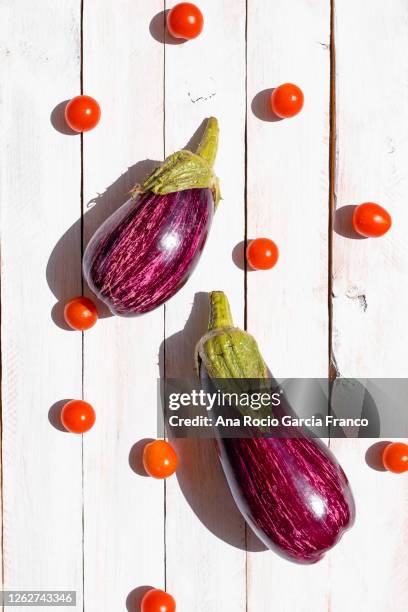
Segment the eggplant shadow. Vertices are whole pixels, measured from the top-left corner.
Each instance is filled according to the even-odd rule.
[[[65,322],[63,314],[65,303],[73,297],[81,295],[82,289],[82,269],[81,250],[82,233],[84,238],[84,249],[95,232],[106,219],[129,199],[129,193],[134,186],[143,182],[146,178],[161,162],[146,159],[130,167],[113,183],[101,194],[87,203],[87,211],[63,235],[58,241],[52,251],[47,264],[46,273],[47,282],[57,301],[52,310],[51,317],[58,326],[66,330],[71,330]],[[88,293],[95,303],[100,318],[112,316],[112,314],[105,304],[99,300],[88,290]]]
[[[152,171],[163,163],[159,161],[146,159],[130,167],[102,193],[87,203],[87,211],[66,231],[53,248],[46,267],[46,276],[48,284],[58,302],[52,308],[51,316],[55,324],[68,331],[72,331],[65,321],[63,314],[65,303],[73,297],[81,295],[82,291],[82,276],[81,243],[83,238],[83,246],[84,250],[95,232],[104,222],[107,218],[125,203],[129,198],[131,190],[138,184],[142,184]],[[195,151],[205,130],[207,120],[203,120],[199,127],[183,149]],[[111,317],[112,313],[104,303],[96,298],[87,287],[85,293],[94,300],[100,318]],[[66,102],[62,102],[52,113],[51,122],[54,128],[59,130],[54,116],[57,108],[60,115]]]
[[[252,532],[240,513],[235,503],[224,475],[218,456],[214,439],[194,438],[171,438],[170,440],[178,455],[179,463],[176,475],[181,491],[193,511],[199,519],[215,536],[238,549],[259,552],[267,549]],[[200,338],[207,331],[209,311],[208,293],[200,292],[195,294],[192,310],[183,330],[169,337],[162,343],[159,354],[160,374],[162,378],[191,378],[196,377],[194,358],[195,347]]]

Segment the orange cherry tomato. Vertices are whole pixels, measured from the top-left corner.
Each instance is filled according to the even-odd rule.
[[[71,400],[64,405],[61,412],[61,422],[66,429],[72,433],[83,433],[91,429],[95,422],[96,418],[95,412],[92,406],[88,403],[82,400]]]
[[[355,231],[359,234],[366,237],[380,237],[391,229],[392,221],[391,217],[387,211],[379,205],[374,203],[369,202],[358,205],[353,214],[353,226]]]
[[[101,115],[101,110],[97,101],[92,97],[85,95],[79,95],[69,101],[65,109],[65,117],[67,123],[71,129],[77,132],[84,132],[93,129],[99,122]]]
[[[178,458],[175,450],[167,441],[161,440],[156,440],[149,443],[143,448],[143,464],[146,471],[149,475],[155,478],[160,479],[166,478],[170,476],[176,471],[178,463]]]
[[[164,591],[157,589],[150,589],[144,596],[141,603],[141,612],[176,612],[176,603],[173,597],[168,593]]]
[[[400,442],[392,443],[387,445],[383,452],[383,463],[385,468],[389,471],[395,473],[402,473],[408,471],[408,445]]]
[[[285,83],[274,89],[271,95],[270,101],[272,110],[274,114],[281,118],[289,118],[295,116],[302,110],[304,103],[304,95],[301,89],[296,85],[289,83]]]
[[[183,2],[174,6],[169,12],[167,18],[167,27],[171,35],[174,37],[188,40],[193,39],[200,35],[203,29],[204,21],[203,16],[199,8],[191,3]]]
[[[267,270],[273,268],[277,263],[279,256],[279,250],[276,244],[271,240],[267,238],[258,238],[252,241],[251,241],[247,248],[247,260],[252,269],[259,270]]]
[[[91,299],[81,296],[72,299],[65,305],[64,312],[64,317],[67,324],[74,329],[83,331],[89,329],[94,326],[98,319],[98,315],[96,307]]]

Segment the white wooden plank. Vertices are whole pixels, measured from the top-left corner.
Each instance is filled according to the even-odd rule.
[[[55,401],[81,395],[81,335],[60,329],[50,318],[51,308],[59,324],[61,314],[44,276],[59,301],[80,292],[80,138],[59,133],[49,123],[49,113],[57,104],[79,92],[79,1],[70,0],[59,7],[47,0],[39,6],[20,0],[0,4],[0,64],[4,82],[1,104],[3,434],[5,584],[6,588],[72,588],[78,591],[78,607],[82,606],[81,439],[55,430],[47,420],[48,409]],[[298,2],[295,13],[285,2],[248,1],[248,236],[269,235],[279,243],[282,257],[275,271],[248,274],[248,328],[257,338],[273,372],[278,375],[323,376],[327,373],[327,247],[329,51],[329,1]],[[338,172],[336,186],[337,208],[373,199],[388,208],[395,219],[392,233],[380,240],[354,240],[334,235],[334,354],[341,376],[406,376],[406,332],[403,323],[407,309],[405,225],[407,134],[406,73],[407,3],[396,0],[385,9],[379,2],[336,0]],[[163,310],[135,320],[104,318],[85,337],[85,396],[97,409],[98,423],[85,439],[85,580],[87,610],[136,609],[142,585],[164,586],[163,484],[137,475],[129,467],[129,451],[139,439],[155,435],[157,358],[162,338]],[[198,41],[166,47],[166,154],[184,145],[204,118],[214,113],[221,122],[221,148],[217,166],[224,194],[205,253],[192,279],[166,309],[166,375],[191,375],[193,346],[206,324],[205,296],[198,296],[190,319],[195,293],[222,288],[229,294],[237,323],[243,325],[243,273],[229,260],[232,249],[243,238],[245,41],[245,6],[227,1],[205,4],[206,29]],[[159,16],[151,33],[149,23],[164,4],[85,2],[85,89],[102,103],[103,119],[97,130],[85,136],[85,232],[87,237],[151,166],[138,161],[163,157],[163,51]],[[313,567],[297,567],[268,552],[248,554],[248,611],[339,611],[347,609],[351,592],[355,607],[362,611],[405,610],[408,586],[404,564],[407,539],[404,519],[407,491],[404,479],[371,470],[364,461],[365,450],[375,441],[332,441],[332,447],[350,478],[357,498],[357,524],[325,561]],[[205,611],[245,607],[244,525],[229,500],[219,467],[210,445],[190,441],[177,444],[185,466],[167,484],[167,585],[182,609]],[[304,88],[307,106],[294,120],[267,123],[260,91],[290,79]],[[54,125],[63,128],[54,112]]]
[[[405,231],[408,220],[406,202],[408,194],[408,115],[406,77],[407,68],[408,6],[403,0],[387,4],[387,9],[377,0],[350,4],[347,0],[336,0],[335,38],[336,44],[337,155],[338,159],[336,189],[337,219],[344,218],[344,207],[370,200],[382,204],[393,216],[394,225],[390,233],[380,239],[357,240],[334,233],[333,328],[333,350],[340,375],[348,377],[403,377],[407,375],[407,350],[408,328],[405,323],[408,304],[407,272],[408,260]],[[401,612],[406,609],[408,586],[406,567],[407,534],[406,509],[408,486],[406,479],[371,469],[365,462],[365,452],[376,440],[332,440],[332,446],[349,476],[356,496],[357,517],[355,526],[341,549],[334,551],[331,558],[331,610],[338,612],[345,610],[351,592],[354,608],[364,612],[379,612],[391,607]],[[350,227],[344,224],[336,226],[342,233]]]
[[[328,371],[328,311],[327,307],[328,277],[328,168],[330,60],[329,53],[330,31],[330,3],[326,0],[296,2],[296,6],[283,0],[267,3],[262,0],[249,0],[248,8],[248,239],[267,235],[280,247],[280,260],[273,270],[266,272],[248,272],[248,330],[255,335],[273,375],[285,377],[325,377]],[[272,552],[248,553],[248,609],[257,612],[268,612],[275,609],[281,612],[303,612],[327,610],[328,589],[327,585],[328,565],[325,559],[313,566],[301,566],[285,561]],[[297,83],[305,93],[305,105],[301,114],[289,120],[273,121],[268,106],[269,90],[285,82]]]
[[[238,325],[243,325],[244,287],[243,271],[234,265],[231,254],[236,244],[244,238],[244,167],[245,159],[244,140],[245,104],[245,1],[231,2],[227,0],[210,0],[200,5],[205,19],[204,31],[199,38],[184,44],[166,46],[166,154],[185,145],[204,119],[210,116],[218,117],[220,125],[220,146],[215,169],[220,178],[223,198],[215,215],[210,236],[198,267],[187,284],[166,306],[166,376],[171,377],[192,377],[194,345],[207,328],[208,306],[206,291],[222,289],[228,295]],[[245,542],[244,523],[232,501],[211,441],[177,440],[181,462],[178,477],[168,480],[166,505],[167,589],[175,595],[179,609],[191,612],[213,612],[217,610],[245,610]]]
[[[4,544],[4,586],[8,589],[76,589],[78,607],[82,607],[82,529],[81,438],[53,428],[47,417],[51,406],[59,400],[81,396],[81,335],[61,329],[52,321],[51,312],[56,300],[47,284],[46,273],[51,287],[56,293],[80,293],[80,234],[78,225],[70,232],[69,251],[60,255],[71,263],[61,268],[54,256],[47,262],[55,245],[67,229],[74,225],[80,213],[80,138],[64,135],[55,129],[50,121],[51,109],[77,92],[79,84],[79,1],[71,0],[61,3],[45,0],[33,8],[32,3],[24,0],[1,2],[0,13],[0,70],[2,75],[1,120],[2,292],[3,405]]]
[[[163,484],[135,473],[135,462],[140,459],[141,445],[130,451],[141,439],[156,436],[156,399],[159,348],[163,338],[163,308],[137,319],[105,317],[85,336],[84,395],[96,408],[97,424],[84,440],[85,530],[85,604],[88,612],[129,609],[137,611],[142,586],[151,585],[160,588],[164,587],[163,498]],[[149,3],[105,0],[85,3],[84,24],[84,89],[101,103],[102,118],[98,128],[84,136],[84,226],[87,240],[107,214],[125,202],[132,186],[143,179],[152,164],[148,160],[163,160],[163,46],[152,37],[148,27],[152,17],[162,9],[163,2],[156,0]]]

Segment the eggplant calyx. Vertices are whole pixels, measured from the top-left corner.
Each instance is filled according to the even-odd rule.
[[[167,157],[162,166],[153,171],[140,188],[138,185],[132,192],[134,196],[141,192],[152,192],[158,195],[162,195],[195,188],[210,188],[213,194],[215,209],[221,198],[220,193],[219,182],[212,168],[216,156],[218,144],[218,121],[214,118],[209,118],[205,132],[196,153],[185,150],[178,151]]]
[[[210,312],[208,330],[198,343],[196,350],[196,364],[200,358],[211,378],[229,378],[260,379],[267,378],[267,368],[254,338],[245,331],[235,327],[233,321],[228,300],[225,294],[220,291],[210,292]]]
[[[198,342],[195,355],[197,369],[201,377],[204,368],[205,373],[213,382],[218,390],[231,395],[258,393],[262,389],[268,390],[267,369],[255,339],[245,331],[234,326],[229,303],[225,294],[221,291],[214,291],[209,294],[210,306],[210,313],[207,333]],[[243,406],[232,397],[229,408],[235,409],[243,416],[254,416],[252,409]],[[262,418],[269,416],[271,412],[270,408],[262,406],[256,415]],[[262,433],[269,433],[269,427],[260,426],[258,430]],[[265,385],[259,382],[265,379]]]

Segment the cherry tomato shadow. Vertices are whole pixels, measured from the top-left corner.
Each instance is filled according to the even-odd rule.
[[[178,454],[179,464],[176,475],[181,491],[193,511],[202,523],[218,538],[241,550],[262,551],[267,549],[250,530],[236,506],[225,477],[217,453],[214,438],[177,438],[173,437],[169,440]],[[196,343],[207,330],[209,310],[208,293],[200,292],[195,294],[192,310],[183,330],[169,337],[161,344],[159,356],[160,374],[162,378],[194,379],[197,375],[195,369],[194,356]]]
[[[374,470],[383,472],[387,471],[383,464],[382,458],[384,450],[390,443],[390,441],[379,441],[374,444],[368,448],[365,454],[365,461],[368,466]]]
[[[65,116],[65,109],[67,105],[70,100],[66,100],[57,104],[52,111],[50,117],[50,121],[55,130],[65,135],[75,136],[79,136],[80,134],[70,128],[66,121]]]
[[[140,476],[147,477],[149,476],[146,471],[143,464],[143,451],[146,445],[155,440],[152,438],[144,438],[135,443],[132,447],[129,453],[129,466],[134,472]]]
[[[140,612],[142,600],[146,593],[155,587],[145,585],[147,586],[141,586],[136,588],[129,593],[126,599],[126,606],[127,612]]]
[[[246,262],[246,246],[250,243],[252,239],[247,239],[246,241],[244,240],[235,245],[233,249],[231,254],[233,263],[241,270],[249,273],[252,272],[257,272]]]
[[[68,325],[65,320],[64,316],[64,312],[65,302],[56,302],[51,311],[51,317],[55,324],[56,323],[58,327],[67,331],[74,332],[79,330],[75,330]],[[74,294],[70,297],[76,297]],[[68,297],[66,301],[68,301]]]
[[[48,415],[48,419],[51,425],[56,429],[65,433],[69,433],[65,428],[62,423],[61,418],[61,413],[64,406],[67,402],[71,401],[72,398],[60,400],[53,404],[49,410]]]
[[[240,270],[245,271],[247,267],[246,264],[245,249],[246,251],[246,242],[245,240],[235,245],[232,251],[232,258],[233,262]]]
[[[334,221],[333,228],[336,233],[346,238],[358,240],[366,239],[366,237],[359,235],[354,229],[352,220],[354,211],[358,207],[355,205],[346,205],[336,210],[334,214]]]
[[[251,103],[251,108],[254,115],[259,119],[266,122],[273,122],[282,121],[282,118],[276,115],[272,110],[270,104],[270,99],[271,95],[275,88],[268,88],[257,93],[253,99]]]
[[[152,19],[149,26],[150,33],[155,40],[163,44],[177,45],[184,44],[187,40],[173,37],[169,32],[166,25],[167,16],[169,9],[157,13]]]

